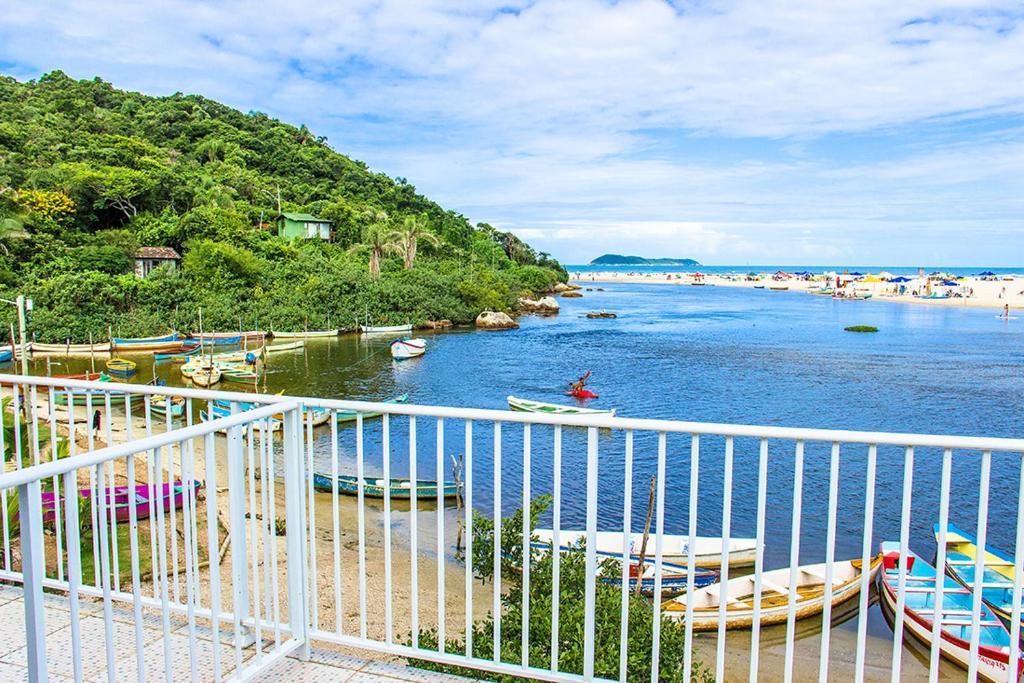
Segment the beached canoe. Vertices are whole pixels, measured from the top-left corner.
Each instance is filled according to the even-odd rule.
[[[107,353],[111,351],[111,347],[110,342],[106,342],[91,344],[73,344],[69,343],[61,344],[50,344],[46,343],[32,342],[29,346],[32,353],[45,354],[86,355],[97,353]]]
[[[292,339],[323,338],[336,337],[340,334],[338,329],[330,329],[328,330],[312,330],[293,332],[272,331],[270,334],[274,339]]]
[[[426,348],[426,340],[419,338],[403,338],[391,342],[390,346],[390,350],[392,357],[398,360],[407,359],[424,355]]]
[[[305,341],[301,340],[296,341],[271,345],[264,347],[266,353],[273,353],[303,349],[305,346]]]
[[[106,362],[107,371],[113,376],[125,378],[133,376],[136,372],[136,362],[121,358],[112,358]]]
[[[904,633],[930,646],[932,641],[936,587],[938,581],[942,582],[943,601],[940,628],[941,635],[939,645],[941,656],[967,669],[971,660],[970,643],[972,635],[973,594],[952,578],[936,572],[935,568],[911,551],[906,559],[906,579]],[[978,676],[985,681],[1017,681],[1021,670],[1021,661],[1015,662],[1012,668],[1009,663],[1010,635],[1002,621],[982,604],[979,621]],[[899,542],[882,542],[881,549],[886,562],[882,574],[881,588],[882,602],[889,615],[895,615],[898,597],[900,546]]]
[[[662,562],[661,593],[663,598],[686,592],[688,583],[688,568],[684,565]],[[642,577],[640,577],[640,592],[646,595],[653,595],[656,581],[656,565],[652,556],[647,556],[645,560]],[[602,583],[621,586],[621,555],[618,562],[607,561],[602,567],[600,578]],[[717,570],[702,568],[694,568],[694,589],[702,588],[718,581],[721,574]],[[635,591],[637,587],[639,568],[639,561],[630,561],[628,585],[630,591]]]
[[[1012,620],[1013,604],[1013,587],[1015,572],[1015,564],[1013,556],[990,546],[986,546],[983,559],[984,565],[982,580],[982,601],[1009,627]],[[976,582],[976,561],[978,550],[977,537],[949,523],[946,534],[946,556],[945,571],[959,583],[973,592]],[[936,523],[934,530],[937,543],[940,529]]]
[[[413,328],[411,324],[403,324],[405,325],[383,326],[361,326],[360,331],[364,334],[392,334],[411,333]]]
[[[697,567],[720,568],[723,543],[722,538],[696,536],[694,561]],[[732,567],[750,566],[754,564],[756,556],[756,540],[749,538],[729,538],[728,564]],[[663,561],[684,565],[688,563],[689,536],[665,534],[663,538]],[[607,557],[622,558],[622,532],[598,531],[597,536],[597,555]],[[560,531],[559,544],[564,551],[585,541],[586,532],[581,530],[564,530]],[[630,539],[630,556],[638,560],[643,540],[643,533],[632,533]],[[535,529],[533,535],[542,545],[549,546],[552,542],[554,532],[550,529]],[[648,538],[646,557],[653,560],[656,544],[656,534],[651,533]]]
[[[547,403],[520,398],[511,395],[507,397],[508,406],[514,411],[570,415],[603,415],[614,416],[616,409],[601,409],[585,408]]]
[[[119,486],[107,488],[106,500],[108,505],[113,505],[115,509],[115,516],[118,521],[130,521],[130,507],[135,506],[137,520],[147,519],[150,514],[150,498],[155,490],[154,509],[161,504],[164,510],[169,510],[173,499],[175,509],[181,509],[183,497],[189,486],[179,480],[172,483],[166,482],[158,487],[145,484],[136,485],[134,495],[128,486]],[[56,515],[55,494],[51,491],[44,491],[42,495],[43,523],[52,523]],[[91,489],[86,488],[78,490],[79,495],[86,498],[91,498],[95,492]],[[84,525],[91,525],[90,515],[80,515],[80,522]],[[198,491],[202,484],[199,480],[193,480],[191,484],[194,490]],[[66,499],[62,495],[60,499],[62,516]]]
[[[392,498],[399,499],[411,499],[412,484],[410,480],[404,479],[392,478],[388,487]],[[374,498],[383,498],[387,482],[382,479],[363,477],[363,492],[365,497]],[[436,480],[416,480],[416,492],[417,498],[422,499],[438,498],[438,486]],[[337,475],[337,486],[339,493],[347,495],[358,495],[358,477],[346,475]],[[316,490],[329,492],[333,491],[334,484],[329,474],[313,473],[313,485]],[[446,498],[456,496],[460,487],[454,482],[443,482],[441,495]]]
[[[112,350],[129,352],[171,350],[180,347],[183,337],[175,332],[171,334],[157,337],[133,338],[115,338],[111,340]]]
[[[789,600],[792,589],[796,592],[795,610],[797,619],[818,615],[825,607],[825,563],[798,567],[796,586],[790,586],[790,569],[786,568],[765,572],[761,576],[760,626],[781,623],[787,621]],[[755,575],[748,575],[703,588],[693,594],[693,628],[699,632],[718,629],[720,602],[726,600],[726,629],[752,627],[754,616]],[[836,606],[857,596],[861,590],[862,562],[858,559],[834,562],[833,569],[832,605]],[[667,600],[661,607],[665,617],[685,621],[689,596]],[[868,572],[872,580],[881,564],[881,556],[872,559]]]

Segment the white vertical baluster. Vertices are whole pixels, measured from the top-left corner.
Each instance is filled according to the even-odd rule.
[[[230,427],[227,436],[228,517],[229,530],[228,541],[230,549],[231,591],[231,611],[233,618],[233,635],[235,658],[235,670],[240,672],[243,662],[242,647],[247,644],[242,625],[247,619],[248,594],[248,571],[246,565],[248,555],[245,518],[246,506],[245,458],[243,444],[243,426]],[[237,403],[232,402],[232,414],[239,413]]]
[[[140,575],[138,534],[139,532],[135,493],[136,489],[135,455],[128,455],[126,465],[128,484],[129,536],[131,559],[132,591],[133,598],[137,675],[139,681],[145,680],[144,651],[145,641],[142,614],[142,601]]]
[[[360,632],[360,638],[367,639],[366,590],[365,535],[365,499],[363,417],[361,413],[357,413],[356,419],[357,433],[357,506],[358,539],[359,597]]]
[[[868,449],[862,546],[862,568],[869,567],[873,555],[872,536],[874,508],[874,501],[875,479],[877,460],[877,445],[871,444]],[[864,669],[866,653],[866,644],[869,594],[870,590],[870,571],[862,571],[859,598],[858,621],[858,633],[856,650],[855,677],[856,683],[862,683],[864,679]]]
[[[281,641],[280,595],[279,585],[280,575],[278,561],[277,545],[276,488],[275,457],[273,449],[273,432],[270,427],[271,421],[268,419],[263,421],[263,429],[266,435],[266,455],[268,474],[265,484],[269,486],[268,498],[270,510],[269,523],[273,541],[270,545],[271,569],[272,585],[270,591],[273,607],[273,617],[275,632],[275,647],[280,647]],[[285,458],[296,455],[290,444],[287,435],[283,439],[282,450]],[[288,600],[292,605],[293,596],[289,582]],[[288,486],[286,481],[286,496],[295,493]],[[288,524],[287,515],[289,507],[286,500],[286,532]],[[284,464],[284,473],[286,477],[289,472],[288,466]],[[301,480],[296,486],[301,490]],[[286,549],[290,547],[286,543]]]
[[[147,480],[146,478],[149,528],[149,533],[151,557],[151,571],[155,580],[159,563],[157,555],[157,537],[154,527],[156,520],[156,514],[155,509],[157,494],[155,483],[154,463],[153,463],[155,451],[149,451],[145,456],[147,468]],[[151,396],[147,394],[144,398],[145,432],[146,437],[152,436]],[[153,580],[153,598],[159,600],[159,581]]]
[[[332,411],[330,420],[331,430],[331,481],[333,540],[334,562],[335,608],[336,633],[339,637],[344,634],[343,621],[343,586],[341,574],[341,545],[339,496],[338,487],[339,463],[337,413]],[[386,530],[391,524],[385,524]]]
[[[167,466],[168,470],[167,479],[168,485],[172,488],[168,503],[170,534],[171,568],[171,582],[173,603],[178,606],[181,602],[180,591],[177,514],[175,497],[173,493],[173,487],[178,478],[175,471],[174,460],[174,446],[168,446]],[[169,432],[173,429],[172,424],[172,410],[170,396],[165,396],[165,432]],[[181,457],[181,449],[184,445],[179,443],[179,462]],[[131,438],[129,425],[129,439]]]
[[[561,541],[560,537],[561,517],[561,471],[562,467],[561,458],[561,426],[557,424],[554,428],[553,476],[553,508],[552,527],[553,531],[552,544],[552,585],[551,640],[550,644],[551,654],[550,671],[558,672],[559,660],[559,632],[561,592],[560,587],[560,573]]]
[[[948,527],[949,504],[951,483],[952,449],[944,449],[940,490],[939,533],[937,538],[936,567],[939,572],[944,572],[947,551],[946,544],[946,538]],[[930,649],[929,680],[937,680],[940,654],[941,619],[934,619],[932,627],[932,641]],[[944,582],[939,582],[936,588],[934,600],[934,614],[942,614],[945,591]]]
[[[120,587],[118,536],[116,514],[116,507],[111,499],[107,505],[109,516],[111,552],[111,557],[113,569],[113,584]],[[111,408],[111,395],[108,391],[104,396],[106,412],[106,437],[108,446],[113,445],[112,417]],[[100,493],[105,496],[113,496],[113,488],[116,484],[114,466],[112,461],[108,461],[106,465],[109,488],[101,486]]]
[[[727,585],[729,578],[729,561],[731,517],[732,478],[734,445],[732,436],[726,437],[725,446],[722,524],[722,548],[720,562],[720,586]],[[726,647],[726,614],[727,600],[719,600],[719,619],[717,637],[716,662],[716,680],[724,680],[725,655]],[[693,556],[693,545],[689,549],[689,556]]]
[[[256,472],[254,427],[252,421],[246,425],[247,463],[249,494],[249,532],[251,552],[250,558],[252,574],[252,605],[255,629],[256,661],[261,661],[263,652],[262,629],[262,620],[263,616],[261,612],[260,595],[259,550],[258,551],[259,537],[257,523]]]
[[[55,463],[58,459],[57,439],[58,435],[55,406],[55,392],[54,387],[48,387],[48,405],[51,455],[51,461]],[[56,551],[57,579],[64,582],[64,568],[63,535],[60,523],[55,523],[54,528]],[[54,507],[54,520],[62,519],[61,509],[60,478],[58,474],[52,478],[52,484]],[[73,440],[74,432],[69,430],[69,440]],[[64,492],[70,498],[73,492]]]
[[[100,589],[99,543],[98,524],[98,503],[99,491],[95,468],[89,467],[89,487],[93,494],[89,498],[92,534],[93,556],[93,587]],[[92,390],[84,390],[85,395],[87,434],[87,452],[93,452],[94,444],[92,397]],[[17,408],[15,404],[15,427],[17,427]],[[18,430],[15,429],[15,440],[18,441]],[[16,467],[20,461],[16,459]],[[17,391],[14,398],[17,399]],[[153,565],[155,571],[155,561]]]
[[[303,466],[301,446],[302,434],[302,405],[286,411],[283,416],[284,468],[286,531],[286,561],[289,619],[292,638],[304,643],[299,654],[300,659],[308,661],[310,654],[309,641],[307,633],[308,615],[306,600],[306,592],[308,588],[307,567],[305,554],[306,546],[301,532],[305,527],[303,498],[306,484],[303,474]],[[275,622],[278,616],[277,607],[275,603]],[[275,582],[277,573],[275,567]]]
[[[827,683],[830,648],[831,616],[832,612],[833,586],[835,543],[837,518],[840,453],[840,442],[833,442],[831,452],[826,549],[825,592],[822,620],[822,630],[819,660],[819,683]]]
[[[465,455],[463,477],[464,486],[463,491],[464,513],[466,570],[465,585],[465,609],[466,657],[472,657],[473,598],[472,594],[473,578],[472,502],[472,432],[473,424],[471,420],[467,420],[465,424]],[[439,490],[439,501],[442,505],[444,500],[442,492],[443,488]]]
[[[96,466],[99,489],[97,494],[100,500],[100,561],[102,581],[106,667],[106,671],[108,683],[113,683],[116,679],[115,649],[113,629],[113,618],[111,594],[111,560],[110,555],[111,539],[108,532],[107,519],[107,510],[111,505],[112,500],[107,495],[107,485],[104,472],[104,466],[101,464]]]
[[[390,439],[390,415],[385,412],[382,416],[382,455],[383,479],[385,483],[384,494],[384,545],[385,579],[385,642],[391,645],[393,638],[392,572],[391,525],[391,494]]]
[[[46,629],[45,622],[43,588],[42,584],[45,577],[45,559],[43,555],[43,542],[41,486],[37,479],[18,487],[18,492],[22,558],[24,612],[25,616],[26,662],[28,669],[28,680],[46,683],[48,675],[45,636]],[[112,641],[107,637],[108,665],[112,671]],[[109,581],[107,583],[105,608],[109,606]]]
[[[444,498],[435,495],[437,511],[436,516],[437,570],[437,593],[438,649],[440,653],[445,653],[445,628],[446,616],[445,577],[444,509]],[[444,478],[444,426],[444,418],[437,418],[436,429],[436,487],[442,487]]]
[[[196,608],[198,596],[198,564],[196,560],[198,537],[198,529],[194,480],[195,476],[194,472],[195,466],[192,440],[188,440],[183,446],[182,459],[182,474],[184,487],[182,514],[183,518],[186,586],[186,617],[190,642],[196,642]],[[196,647],[189,647],[190,674],[192,683],[199,683]]]
[[[150,454],[155,454],[154,463],[155,480],[152,487],[159,502],[156,507],[156,519],[151,518],[151,527],[155,520],[157,528],[158,562],[153,568],[153,574],[154,584],[158,587],[161,606],[161,621],[165,644],[170,642],[169,592],[168,579],[167,554],[168,544],[165,523],[165,512],[163,502],[163,492],[164,488],[163,449],[158,448]],[[165,680],[172,680],[173,662],[172,654],[169,647],[164,647],[164,664]],[[216,553],[217,545],[211,545],[209,552],[211,559]],[[208,491],[208,496],[212,497],[212,491]]]
[[[977,544],[978,552],[976,553],[971,621],[970,660],[968,671],[968,680],[973,681],[977,680],[978,656],[978,651],[980,639],[980,613],[982,609],[982,587],[984,582],[985,558],[985,552],[987,537],[988,503],[991,466],[991,451],[983,451],[981,463],[981,480],[979,488],[979,500],[977,534]]]
[[[220,641],[220,614],[221,610],[220,593],[220,575],[217,497],[217,477],[214,433],[206,434],[204,446],[206,486],[207,545],[209,561],[210,599],[212,638],[213,673],[216,681],[221,680],[222,672]],[[295,528],[289,525],[289,538],[296,535]],[[167,680],[172,680],[170,668],[167,672]],[[165,602],[167,593],[165,587],[163,591]],[[161,547],[161,558],[165,552]],[[156,469],[160,471],[159,460]]]
[[[317,582],[319,574],[317,569],[316,518],[315,508],[316,494],[314,483],[314,451],[313,428],[313,412],[311,408],[305,408],[303,414],[305,421],[306,435],[304,445],[306,455],[308,504],[309,551],[310,565],[309,569],[311,622],[313,630],[319,630],[319,599]]]
[[[907,564],[905,560],[909,555],[909,546],[911,503],[913,482],[913,458],[914,452],[912,447],[906,447],[904,453],[903,496],[902,501],[900,536],[900,557],[898,577],[897,603],[893,630],[894,634],[891,679],[893,683],[897,683],[900,679],[904,629],[904,608],[906,601]],[[938,568],[936,576],[942,578],[943,570]]]
[[[1012,595],[1012,605],[1010,627],[1010,651],[1008,660],[1011,666],[1019,662],[1020,656],[1020,650],[1019,646],[1020,632],[1022,585],[1022,577],[1024,577],[1024,459],[1022,459],[1020,465],[1018,492],[1017,522],[1014,564],[1015,568]]]
[[[417,465],[416,428],[416,416],[409,416],[409,461],[410,483],[410,528],[411,548],[410,567],[411,621],[412,648],[419,649],[418,564],[418,534]]]
[[[699,458],[700,436],[694,433],[691,438],[691,455],[689,485],[688,533],[687,550],[687,587],[686,610],[684,633],[685,646],[684,659],[684,680],[690,680],[692,672],[693,626],[692,620],[694,607],[695,557],[692,551],[695,547],[697,534],[697,503],[699,476]]]
[[[764,542],[766,508],[768,460],[769,448],[767,439],[763,438],[760,440],[757,509],[756,550],[754,576],[753,614],[752,623],[751,653],[749,679],[753,683],[757,682],[759,669],[759,652],[761,609],[762,589]]]
[[[524,668],[529,666],[530,572],[531,566],[531,554],[530,543],[532,530],[531,513],[531,426],[528,422],[523,424],[523,481],[522,504],[522,598],[521,629],[521,664]]]
[[[502,528],[502,494],[501,477],[502,473],[501,450],[501,422],[495,422],[493,440],[493,522],[494,528],[492,542],[493,555],[492,560],[492,573],[493,583],[492,610],[493,634],[492,653],[493,661],[501,662],[501,616],[502,550],[501,546]]]
[[[666,460],[666,434],[662,431],[659,435],[658,450],[656,514],[655,564],[654,601],[653,606],[654,610],[652,644],[651,681],[655,683],[660,679],[660,652],[662,584],[664,540],[665,492]],[[642,581],[642,577],[638,576],[638,581]]]
[[[598,470],[598,432],[596,427],[588,427],[586,485],[586,539],[585,562],[584,617],[584,635],[583,677],[587,680],[594,679],[594,669],[596,582],[597,562],[596,556],[597,522]]]
[[[787,629],[784,678],[787,683],[792,681],[796,617],[796,602],[797,592],[795,588],[798,584],[800,558],[799,554],[802,506],[804,455],[804,441],[797,441],[795,452],[793,493],[789,579],[790,590],[788,594],[787,609]]]
[[[81,560],[79,508],[77,497],[77,470],[64,473],[64,491],[76,491],[75,503],[66,505],[65,510],[66,515],[65,528],[67,537],[69,598],[72,656],[75,683],[81,683],[83,679],[80,615]]]
[[[633,472],[633,430],[627,430],[625,436],[624,493],[623,513],[622,568],[620,612],[620,633],[619,680],[624,683],[627,679],[628,647],[628,613],[630,592],[629,579],[629,570],[631,563],[631,552],[632,548],[631,535]]]
[[[11,571],[10,540],[11,535],[10,528],[10,521],[8,515],[7,489],[0,489],[0,515],[2,515],[3,547],[4,567],[5,571]],[[5,411],[0,408],[0,453],[6,453],[4,415]],[[17,385],[12,385],[12,390],[17,394]],[[69,410],[71,409],[70,392],[69,390]]]

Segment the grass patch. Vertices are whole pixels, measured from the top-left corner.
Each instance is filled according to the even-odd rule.
[[[852,326],[848,326],[844,328],[844,331],[850,332],[863,333],[873,333],[878,332],[878,328],[874,326],[866,325],[854,325]]]

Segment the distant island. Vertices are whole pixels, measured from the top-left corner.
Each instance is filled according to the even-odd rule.
[[[591,261],[589,265],[619,266],[630,265],[682,266],[700,266],[698,261],[691,259],[659,258],[647,258],[636,256],[629,256],[614,254],[605,254]]]

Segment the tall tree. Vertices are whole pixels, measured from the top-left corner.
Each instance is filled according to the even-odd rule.
[[[424,217],[420,216],[407,216],[404,220],[402,226],[391,234],[392,238],[400,246],[404,261],[404,266],[407,270],[412,268],[416,257],[419,240],[436,247],[440,245],[440,240],[431,232],[427,229]]]
[[[369,247],[371,251],[369,266],[370,277],[376,281],[380,276],[380,258],[387,253],[400,253],[401,247],[394,239],[393,234],[390,230],[391,219],[386,212],[379,210],[370,212],[371,223],[364,228],[362,240],[363,244]]]

